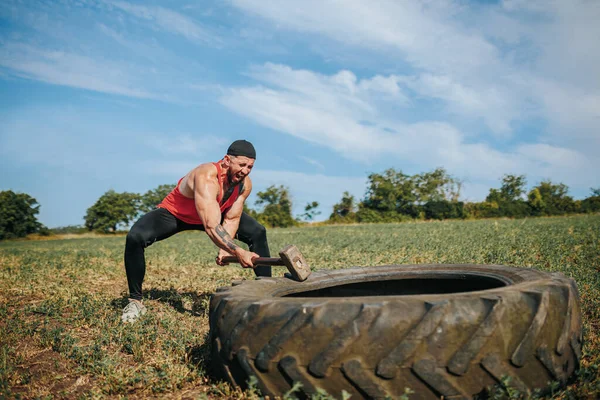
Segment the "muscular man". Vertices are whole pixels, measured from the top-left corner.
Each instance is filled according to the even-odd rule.
[[[217,265],[224,265],[222,258],[227,255],[235,255],[244,268],[253,268],[253,258],[270,256],[265,228],[243,211],[243,205],[251,191],[252,185],[249,175],[254,165],[256,154],[252,144],[244,140],[237,140],[230,145],[225,156],[219,162],[201,164],[180,179],[173,191],[169,193],[156,209],[142,216],[133,226],[127,236],[124,257],[129,290],[129,303],[123,311],[122,322],[133,322],[147,312],[142,302],[142,284],[145,273],[144,249],[153,243],[167,238],[184,230],[203,230],[219,249],[216,261]],[[254,268],[256,276],[271,276],[271,266],[258,266]],[[249,245],[250,251],[246,251],[234,242],[234,237]]]

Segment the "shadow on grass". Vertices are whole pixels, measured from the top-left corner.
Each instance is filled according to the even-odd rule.
[[[194,316],[202,316],[207,314],[212,292],[180,292],[173,288],[165,290],[161,289],[152,288],[144,291],[143,300],[154,300],[169,305],[176,311],[183,314],[190,314]],[[210,380],[211,384],[218,386],[226,381],[224,372],[212,363],[212,353],[215,349],[211,348],[210,332],[207,332],[200,342],[186,348],[187,361],[202,374],[206,375]],[[111,301],[112,308],[123,309],[128,303],[128,297],[124,293],[123,297],[117,298]],[[192,301],[192,309],[184,308],[184,301]]]
[[[144,292],[143,297],[144,300],[155,300],[170,305],[176,311],[183,314],[190,314],[194,316],[200,316],[205,315],[208,311],[210,297],[212,293],[208,292],[203,293],[191,292],[179,292],[173,288],[165,290],[152,288]],[[128,303],[128,296],[114,299],[110,302],[113,308],[123,309]],[[191,310],[184,307],[184,299],[191,299],[192,305],[192,309]]]
[[[169,305],[174,308],[177,312],[184,313],[189,313],[196,316],[203,315],[207,310],[211,293],[184,292],[180,293],[176,289],[172,288],[166,290],[154,289],[146,290],[143,296],[144,299],[155,300]],[[184,297],[192,300],[192,310],[186,309],[183,304]]]
[[[202,316],[208,314],[208,310],[211,292],[180,292],[173,288],[165,290],[161,289],[152,288],[144,291],[143,300],[152,300],[167,304],[176,311],[182,314],[189,314],[195,316]],[[209,379],[206,383],[218,387],[220,384],[225,382],[225,375],[217,368],[212,363],[212,353],[215,349],[211,348],[210,332],[207,332],[204,336],[193,345],[186,347],[186,360],[190,364],[201,374],[205,375]],[[123,309],[128,303],[128,297],[124,292],[122,297],[113,299],[110,303],[114,309]],[[193,309],[185,308],[184,303],[191,300]]]
[[[188,357],[189,362],[193,365],[199,370],[209,376],[212,376],[211,350],[210,335],[209,331],[204,337],[202,343],[192,346],[186,347],[186,353]]]
[[[213,356],[219,359],[222,355],[215,353],[217,350],[211,342],[211,335],[208,331],[200,344],[186,348],[186,352],[189,362],[202,374],[209,379],[205,382],[210,385],[214,395],[221,397],[231,397],[230,389],[224,390],[230,385],[227,373],[222,365],[218,362],[214,362]]]

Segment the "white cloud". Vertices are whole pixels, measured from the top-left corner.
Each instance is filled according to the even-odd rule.
[[[526,160],[526,163],[522,166],[521,171],[529,171],[534,172],[527,174],[537,181],[529,183],[536,183],[542,180],[548,179],[554,182],[562,182],[572,186],[586,189],[590,187],[598,185],[598,178],[596,172],[599,166],[598,159],[593,160],[581,152],[570,149],[539,143],[537,144],[526,144],[518,146],[516,152],[520,159]]]
[[[561,122],[566,118],[577,121],[578,128],[587,131],[583,135],[597,137],[598,101],[600,94],[600,79],[597,70],[600,60],[597,44],[600,39],[600,2],[584,0],[565,1],[561,0],[537,1],[507,0],[498,5],[466,6],[463,2],[450,0],[437,2],[401,2],[390,0],[370,2],[348,0],[341,6],[336,0],[305,0],[283,4],[276,0],[232,0],[237,7],[272,22],[275,29],[314,34],[308,38],[327,38],[361,51],[364,59],[373,59],[373,67],[382,58],[396,64],[399,71],[413,70],[405,83],[424,99],[440,99],[450,113],[460,115],[464,121],[482,119],[492,131],[503,137],[509,137],[516,122],[532,118],[542,118],[551,122],[545,134],[559,139],[571,135],[570,126]],[[334,55],[339,49],[331,45],[328,51]]]
[[[0,65],[9,69],[14,75],[24,78],[33,79],[48,83],[79,88],[101,92],[140,98],[152,98],[157,99],[163,97],[141,89],[141,85],[135,85],[136,79],[131,67],[107,60],[95,59],[85,56],[62,51],[47,50],[21,43],[3,43],[0,47]]]
[[[428,148],[429,140],[440,144],[450,144],[459,140],[460,133],[447,124],[435,122],[425,122],[413,124],[406,124],[396,120],[390,120],[379,112],[377,106],[383,102],[395,102],[397,94],[402,105],[404,98],[397,86],[397,78],[380,76],[359,80],[349,71],[341,71],[331,76],[327,76],[304,70],[294,70],[287,66],[268,64],[262,67],[254,66],[250,74],[256,79],[272,85],[275,89],[259,86],[232,89],[222,95],[220,101],[229,108],[263,125],[333,149],[344,155],[367,163],[382,153],[391,152],[403,154],[410,158]],[[394,96],[377,96],[383,88]]]
[[[325,170],[325,166],[323,164],[316,160],[312,158],[304,156],[300,156],[299,158],[312,165],[316,167],[321,170]]]
[[[66,86],[136,98],[185,99],[209,102],[216,96],[224,106],[264,127],[314,143],[367,165],[382,165],[425,171],[441,165],[465,182],[465,197],[479,201],[504,173],[526,174],[531,184],[547,178],[585,189],[598,186],[600,139],[597,127],[600,120],[600,52],[596,51],[600,35],[600,2],[580,0],[514,0],[495,5],[464,6],[462,1],[445,0],[440,2],[364,1],[306,0],[282,3],[276,0],[230,0],[241,9],[262,18],[255,26],[243,17],[240,30],[223,25],[218,31],[243,41],[225,43],[241,50],[238,59],[227,55],[206,64],[205,53],[191,54],[167,43],[171,40],[215,45],[223,42],[190,14],[161,7],[140,5],[123,1],[94,3],[90,9],[50,2],[0,5],[0,15],[27,29],[12,32],[0,41],[0,75],[4,79],[16,76]],[[42,122],[29,126],[25,120],[0,126],[0,150],[6,157],[23,153],[20,161],[54,166],[89,165],[111,155],[110,150],[95,158],[87,150],[75,155],[71,148],[89,150],[90,144],[81,144],[74,128],[67,135],[61,128],[73,125],[68,121],[48,127],[43,117]],[[366,178],[341,177],[293,172],[255,171],[255,192],[269,183],[290,184],[297,207],[318,199],[326,213],[350,186],[358,198],[364,194]],[[142,138],[173,163],[145,162],[142,171],[175,179],[198,164],[196,154],[210,152],[210,143],[192,133],[166,136],[155,134]],[[245,70],[250,83],[228,88],[229,69],[214,72],[226,61],[236,71],[247,62],[265,59],[263,48],[288,45],[281,31],[300,33],[292,38],[298,51],[292,59],[288,48],[278,54],[277,59],[323,67],[319,62],[308,64],[305,49],[319,47],[331,59],[361,59],[361,66],[345,63],[334,73],[322,73],[269,62]],[[530,134],[521,126],[518,138],[512,128],[529,119],[539,119],[540,133]],[[323,171],[325,167],[310,155],[301,159]],[[17,136],[15,132],[40,131],[40,136]],[[37,34],[24,43],[32,28]],[[54,150],[60,156],[47,157]]]
[[[145,36],[141,38],[131,35],[129,31],[125,28],[119,29],[115,29],[102,23],[97,23],[96,27],[98,31],[124,48],[128,56],[140,56],[145,61],[141,61],[145,64],[149,61],[155,66],[159,65],[165,67],[171,65],[181,65],[189,62],[189,58],[183,57],[167,48],[161,46],[157,43],[156,39],[150,36]],[[111,43],[109,48],[114,49]]]
[[[370,79],[358,79],[351,71],[343,70],[332,76],[328,76],[305,70],[295,70],[286,65],[268,63],[264,65],[251,67],[248,75],[259,81],[278,87],[291,93],[296,93],[298,98],[315,100],[312,96],[315,91],[320,91],[318,107],[327,110],[341,110],[340,106],[351,107],[354,112],[360,112],[366,114],[373,114],[376,110],[368,103],[369,98],[383,96],[387,99],[403,104],[408,101],[398,84],[398,79],[394,76],[385,77],[378,75]]]
[[[232,89],[221,97],[221,102],[231,109],[268,127],[335,150],[348,157],[365,162],[384,154],[402,155],[413,161],[419,161],[424,155],[429,159],[443,156],[442,152],[433,154],[431,142],[435,144],[433,151],[451,149],[461,142],[462,134],[450,125],[433,121],[408,124],[381,114],[376,106],[382,102],[382,97],[373,96],[369,83],[391,81],[390,77],[376,76],[370,79],[358,80],[350,71],[342,71],[329,77],[304,70],[293,70],[289,67],[266,64],[264,68],[254,67],[252,76],[276,87],[274,88],[259,86]]]
[[[587,158],[575,151],[568,149],[539,143],[537,144],[526,144],[520,145],[517,149],[517,153],[522,156],[530,158],[532,160],[537,161],[546,165],[552,165],[563,168],[572,168],[576,169],[586,165],[588,162]]]
[[[184,15],[169,9],[157,6],[141,6],[121,1],[112,1],[110,4],[140,19],[150,21],[154,23],[156,27],[171,33],[183,36],[189,40],[195,42],[214,43],[220,41],[215,36],[211,34],[197,23],[190,18]]]
[[[557,124],[556,130],[563,134],[568,132],[568,137],[584,137],[588,139],[596,139],[596,143],[599,144],[600,135],[598,133],[597,127],[600,120],[600,89],[595,91],[593,87],[586,88],[563,84],[546,80],[540,78],[535,80],[533,83],[538,91],[543,94],[542,100],[550,119]],[[592,81],[589,85],[593,86]]]
[[[245,11],[262,16],[275,22],[280,27],[326,35],[343,42],[364,47],[374,47],[383,51],[393,50],[400,51],[410,62],[428,70],[455,72],[465,74],[494,62],[498,56],[497,50],[487,42],[457,25],[448,23],[449,18],[461,12],[461,6],[448,1],[422,3],[414,2],[380,1],[376,3],[360,1],[345,1],[342,5],[339,1],[303,0],[293,4],[287,3],[284,7],[278,0],[233,0],[234,4]]]
[[[266,126],[324,145],[355,159],[364,150],[367,158],[393,152],[404,159],[426,165],[433,161],[473,179],[497,179],[503,173],[525,173],[533,180],[554,176],[572,186],[598,185],[593,171],[600,169],[600,135],[597,128],[600,120],[600,76],[597,71],[600,60],[597,44],[600,39],[600,2],[582,0],[567,2],[561,0],[537,1],[506,0],[498,4],[467,6],[461,1],[415,2],[379,1],[375,3],[349,0],[341,7],[336,0],[306,0],[282,4],[275,0],[231,0],[239,8],[272,23],[274,31],[300,32],[312,46],[317,42],[323,53],[342,58],[350,51],[376,72],[382,59],[392,73],[384,78],[398,88],[400,95],[397,99],[380,101],[348,90],[343,92],[337,79],[303,71],[302,75],[265,65],[261,74],[250,74],[263,85],[238,89],[222,99],[226,105]],[[241,109],[250,97],[276,109],[275,115],[254,118]],[[324,122],[322,129],[294,119],[291,109]],[[347,87],[361,86],[350,70],[343,70]],[[415,107],[422,124],[407,123],[402,120]],[[326,83],[324,91],[313,80]],[[477,121],[483,121],[488,129],[479,128]],[[404,111],[395,116],[390,109]],[[277,108],[277,100],[286,106]],[[369,136],[367,142],[356,139]]]
[[[528,11],[541,12],[546,11],[549,1],[531,0],[502,0],[501,4],[503,8],[509,11],[519,11],[524,10]]]
[[[231,109],[266,126],[279,131],[285,132],[305,140],[332,148],[344,154],[366,161],[372,156],[381,152],[383,139],[375,136],[385,136],[386,134],[364,126],[353,120],[340,115],[313,107],[308,104],[303,104],[296,98],[290,97],[283,93],[261,88],[243,88],[232,90],[228,95],[221,97],[221,102]]]
[[[407,86],[415,91],[418,95],[445,101],[447,109],[452,113],[459,114],[463,116],[470,115],[481,116],[489,127],[495,132],[502,133],[510,132],[510,121],[516,117],[518,113],[510,101],[511,95],[499,87],[490,86],[475,89],[455,81],[449,76],[434,75],[425,73],[417,77],[407,77],[402,80]]]
[[[459,23],[467,12],[465,7],[451,1],[422,3],[414,2],[380,1],[375,5],[368,2],[356,1],[345,2],[342,8],[336,1],[310,1],[298,7],[281,7],[277,1],[234,0],[234,4],[247,11],[271,20],[278,26],[300,31],[315,33],[367,51],[378,53],[398,63],[401,69],[414,69],[414,76],[399,78],[421,97],[443,100],[449,112],[471,120],[482,119],[492,131],[500,135],[510,135],[510,122],[521,117],[528,95],[519,87],[518,93],[513,90],[521,84],[514,80],[513,66],[503,63],[502,52],[484,37]],[[360,14],[360,23],[355,22]],[[397,77],[387,77],[397,81]]]
[[[522,144],[504,151],[496,150],[482,138],[473,138],[446,122],[428,121],[406,123],[389,113],[379,111],[385,108],[386,102],[371,96],[369,91],[354,90],[363,83],[347,70],[328,76],[304,70],[294,70],[288,67],[268,64],[263,67],[253,67],[252,76],[271,87],[259,85],[232,89],[221,97],[221,102],[230,109],[267,127],[334,150],[344,156],[367,164],[372,160],[380,160],[386,157],[419,166],[425,171],[441,165],[460,178],[474,183],[497,180],[504,173],[526,174],[534,179],[548,176],[562,176],[566,184],[592,185],[595,178],[592,168],[594,164],[583,152],[563,146],[534,143]],[[364,81],[371,82],[379,78],[386,81],[390,78],[377,76]]]

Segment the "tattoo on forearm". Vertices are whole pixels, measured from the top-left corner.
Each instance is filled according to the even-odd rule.
[[[228,248],[233,251],[239,247],[239,246],[236,245],[231,237],[228,233],[223,227],[223,226],[219,224],[215,229],[215,230],[218,235],[225,243]]]

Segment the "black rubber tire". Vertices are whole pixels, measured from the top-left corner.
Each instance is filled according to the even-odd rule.
[[[524,393],[546,388],[551,380],[565,383],[578,367],[581,355],[582,329],[579,295],[575,282],[559,273],[548,273],[533,269],[491,265],[396,265],[315,272],[303,283],[284,278],[263,278],[253,281],[235,281],[232,287],[219,288],[210,302],[210,325],[213,372],[244,389],[251,376],[256,376],[258,387],[264,395],[279,396],[289,390],[295,381],[303,383],[299,397],[310,396],[319,387],[338,398],[344,389],[355,398],[399,397],[408,387],[415,392],[409,398],[466,398],[485,393],[486,388],[510,377],[510,385]]]

